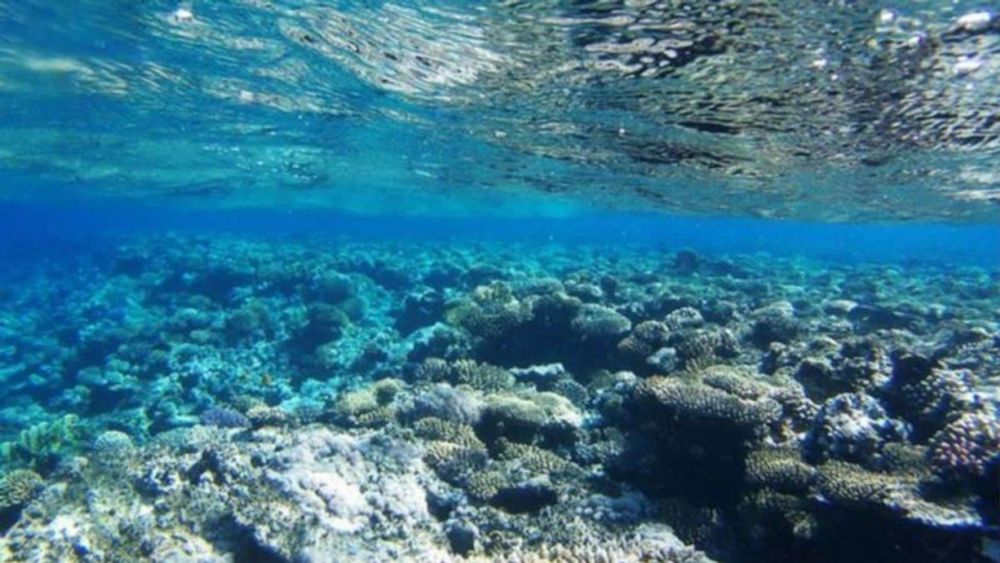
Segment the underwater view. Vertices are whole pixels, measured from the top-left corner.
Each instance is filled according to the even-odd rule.
[[[962,0],[847,2],[840,0],[169,0],[0,1],[0,562],[490,562],[505,563],[1000,562],[1000,5]]]

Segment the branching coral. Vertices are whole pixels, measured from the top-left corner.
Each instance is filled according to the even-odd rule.
[[[432,417],[428,417],[417,421],[413,426],[414,431],[417,436],[427,440],[444,441],[467,447],[485,449],[485,445],[479,440],[471,426]]]
[[[451,368],[447,361],[443,359],[435,357],[428,357],[417,368],[414,373],[415,380],[423,382],[443,382],[449,379],[451,372]]]
[[[684,369],[690,371],[695,371],[706,368],[717,362],[721,358],[732,356],[736,349],[736,339],[730,332],[724,329],[699,329],[690,331],[684,331],[671,340]]]
[[[915,357],[900,358],[895,371],[889,396],[891,406],[911,420],[920,435],[926,437],[942,429],[956,414],[973,406],[975,402],[974,389],[978,378],[968,369],[948,369],[933,367],[928,361]]]
[[[633,329],[630,334],[618,343],[618,351],[624,355],[642,361],[658,349],[666,344],[670,335],[670,330],[664,323],[657,321],[644,321],[637,324]]]
[[[128,463],[136,455],[136,448],[131,438],[126,434],[119,431],[110,430],[102,433],[95,439],[92,448],[95,462],[107,467],[120,468]]]
[[[488,470],[475,473],[469,477],[465,488],[466,492],[473,501],[478,502],[489,502],[503,488],[509,485],[509,479],[502,472],[494,470]]]
[[[564,545],[545,543],[536,546],[517,548],[508,555],[493,559],[499,563],[583,563],[628,562],[636,561],[664,563],[710,563],[710,559],[703,553],[693,548],[678,545],[674,537],[674,543],[643,537],[639,534],[630,534],[624,537],[612,538],[587,538],[574,544]]]

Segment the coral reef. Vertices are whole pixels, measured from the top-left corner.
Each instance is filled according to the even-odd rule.
[[[995,503],[1000,473],[1000,329],[992,313],[1000,309],[996,273],[915,263],[896,267],[624,248],[406,243],[173,237],[131,238],[72,267],[52,262],[18,275],[29,283],[9,284],[0,319],[0,382],[0,560],[522,561],[696,561],[983,560],[982,544],[1000,518]]]

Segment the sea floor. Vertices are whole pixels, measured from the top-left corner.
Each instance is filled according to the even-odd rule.
[[[864,264],[777,256],[704,254],[673,248],[300,239],[173,235],[129,238],[81,247],[69,258],[7,264],[0,279],[0,561],[707,561],[987,561],[988,539],[997,531],[1000,445],[1000,279],[996,270],[930,263]]]

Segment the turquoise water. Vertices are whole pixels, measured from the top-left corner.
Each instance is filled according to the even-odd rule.
[[[995,6],[974,2],[845,3],[841,2],[465,1],[0,2],[0,561],[997,561],[1000,488],[1000,120],[1000,21]]]

